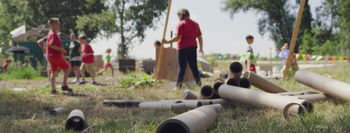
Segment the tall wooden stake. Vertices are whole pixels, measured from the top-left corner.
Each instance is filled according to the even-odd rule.
[[[292,36],[289,49],[289,54],[288,54],[286,66],[283,72],[283,76],[285,80],[287,76],[288,75],[289,69],[292,64],[292,60],[295,46],[297,37],[298,37],[299,30],[302,17],[303,11],[304,11],[304,7],[306,2],[306,0],[300,0],[300,6],[297,18],[295,22],[294,30]]]
[[[159,73],[161,68],[160,67],[162,63],[164,44],[162,41],[159,51],[158,60],[156,60],[156,65],[155,80],[154,86],[156,86],[156,84],[159,79],[158,76],[159,78]],[[166,35],[167,28],[168,24],[169,17],[171,6],[172,0],[168,0],[168,3],[167,14],[164,28],[162,40],[165,39]]]

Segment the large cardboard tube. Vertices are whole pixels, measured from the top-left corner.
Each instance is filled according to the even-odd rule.
[[[110,105],[111,107],[111,105],[119,107],[138,107],[140,103],[146,101],[144,100],[104,100],[103,104],[106,105]]]
[[[238,62],[233,62],[232,64],[231,62],[229,69],[230,69],[229,78],[234,78],[239,79],[241,77],[243,68],[242,64]]]
[[[248,78],[241,78],[239,82],[239,86],[243,88],[250,88],[251,84]]]
[[[303,90],[305,91],[293,92],[286,92],[278,93],[276,94],[287,96],[294,96],[305,95],[314,94],[318,94],[320,93],[310,90]]]
[[[287,92],[287,90],[273,83],[272,82],[265,79],[259,76],[253,72],[245,72],[243,75],[243,77],[248,78],[251,84],[255,86],[260,89],[264,90],[264,91],[272,93],[276,93]]]
[[[300,99],[293,97],[287,96],[283,96],[276,94],[269,93],[256,91],[256,90],[247,89],[239,87],[226,85],[222,85],[219,89],[219,94],[222,98],[246,104],[258,106],[264,106],[269,107],[280,110],[283,110],[286,106],[287,105],[291,103],[297,103],[302,105],[310,112],[312,111],[313,107],[311,103],[305,100]],[[290,107],[289,112],[299,114],[304,113],[302,108],[299,106],[295,105],[295,106]]]
[[[199,133],[203,131],[216,121],[218,112],[223,107],[219,104],[212,104],[214,105],[210,105],[202,106],[200,107],[181,114],[171,118],[165,121],[158,127],[156,132],[159,133]]]
[[[325,94],[344,101],[350,101],[350,84],[345,83],[340,81],[335,80],[319,75],[315,73],[304,70],[300,70],[296,72],[295,76],[295,80],[300,83],[320,91],[325,93]]]
[[[328,97],[326,95],[322,94],[306,94],[308,95],[304,95],[294,96],[300,99],[302,99],[306,100],[310,102],[314,102],[326,100]]]
[[[65,129],[68,130],[81,131],[85,129],[86,125],[85,118],[83,112],[80,110],[76,110],[78,109],[71,111],[66,121],[65,125]]]
[[[235,78],[231,78],[227,80],[226,84],[228,85],[235,86],[239,86],[240,79]]]
[[[202,87],[200,91],[200,99],[210,99],[214,96],[215,92],[213,88],[210,86],[206,85]]]
[[[142,102],[139,104],[139,108],[146,109],[161,110],[170,110],[172,109],[172,105],[176,104],[177,103],[182,103],[182,101],[180,100],[164,100],[160,101]]]
[[[186,89],[184,92],[184,99],[188,100],[193,99],[199,99],[199,95],[196,93],[190,90]]]

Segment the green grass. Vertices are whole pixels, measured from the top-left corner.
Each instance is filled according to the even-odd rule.
[[[146,87],[143,89],[137,89],[115,88],[120,85],[116,85],[110,88],[98,87],[87,85],[83,87],[76,85],[72,86],[75,90],[90,96],[87,97],[71,97],[63,95],[59,95],[55,96],[50,94],[50,88],[40,88],[17,92],[5,89],[0,91],[0,132],[11,132],[15,133],[22,132],[72,132],[64,130],[65,121],[70,111],[74,109],[80,109],[84,112],[88,125],[96,125],[94,132],[106,133],[104,132],[143,133],[153,133],[163,121],[176,115],[170,111],[141,110],[137,108],[121,108],[105,106],[101,103],[105,99],[183,99],[183,90],[172,91],[164,84],[160,84],[158,88]],[[285,121],[280,111],[264,108],[243,105],[236,107],[229,107],[220,112],[217,122],[208,128],[205,132],[212,133],[254,132],[312,132],[350,132],[350,104],[346,103],[328,100],[324,102],[314,103],[314,112],[306,114],[300,117],[296,116],[292,117],[290,121]],[[348,75],[350,72],[350,65],[342,65],[334,67],[311,69],[311,71],[316,72],[322,75],[328,75],[339,80],[350,83],[350,79]],[[297,91],[311,89],[292,80],[287,82],[283,81],[275,81],[275,82],[291,91]],[[57,107],[63,107],[66,111],[65,113],[57,116],[51,116],[47,110]],[[204,79],[204,84],[212,84],[213,79]],[[220,63],[218,67],[223,69],[228,63]],[[121,79],[125,79],[128,75],[115,75]],[[193,90],[199,92],[199,86]]]
[[[4,71],[0,72],[0,80],[41,80],[45,78],[43,77],[41,77],[39,72],[34,69],[35,68],[29,67],[23,67],[19,68],[13,68],[6,71]]]

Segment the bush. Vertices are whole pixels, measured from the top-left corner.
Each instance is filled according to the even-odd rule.
[[[4,79],[8,80],[23,79],[32,79],[40,77],[39,72],[37,72],[34,68],[30,67],[22,67],[24,68],[10,69],[8,71],[4,71],[0,73],[0,80],[4,80]]]
[[[154,85],[154,81],[155,79],[151,76],[148,75],[144,73],[141,77],[137,77],[136,75],[130,74],[127,79],[125,79],[121,80],[121,87],[125,88],[129,88],[133,86],[136,88],[141,88],[152,87]]]

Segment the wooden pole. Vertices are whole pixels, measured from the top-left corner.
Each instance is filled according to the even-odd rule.
[[[155,80],[154,87],[159,79],[159,73],[161,68],[160,67],[162,63],[164,44],[162,41],[159,51],[158,60],[156,60],[156,65]],[[171,6],[172,0],[168,0],[168,3],[167,14],[164,28],[162,40],[165,39],[166,35],[167,28],[168,24],[169,17]]]
[[[292,64],[292,60],[295,46],[297,37],[298,37],[299,30],[302,17],[303,11],[304,11],[304,7],[306,2],[306,0],[300,0],[300,5],[299,12],[297,18],[295,22],[295,25],[291,40],[289,48],[289,54],[288,54],[286,66],[283,72],[283,76],[285,80],[287,76],[288,75],[289,69]]]

